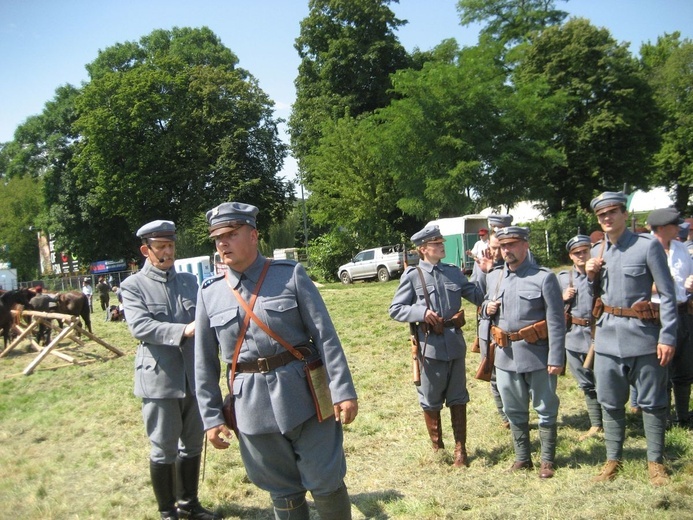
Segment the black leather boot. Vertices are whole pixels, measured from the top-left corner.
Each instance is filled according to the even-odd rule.
[[[200,455],[190,458],[186,458],[178,457],[175,464],[177,477],[176,482],[176,493],[178,505],[178,518],[197,520],[217,520],[221,518],[211,511],[204,508],[200,503],[198,497],[199,469],[200,471],[201,456]]]
[[[176,507],[174,490],[175,484],[175,473],[174,464],[161,464],[150,461],[150,474],[152,485],[162,520],[175,520],[179,519]]]
[[[321,520],[349,520],[352,518],[351,513],[351,504],[346,486],[342,484],[343,485],[330,495],[324,496],[319,496],[313,495],[315,507]]]

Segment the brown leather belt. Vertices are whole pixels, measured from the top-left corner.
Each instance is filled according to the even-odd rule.
[[[578,318],[573,315],[571,315],[570,320],[571,323],[576,325],[583,326],[590,326],[591,324],[591,320],[587,319]]]
[[[638,314],[632,308],[628,307],[625,308],[621,307],[613,307],[606,305],[603,306],[603,311],[616,316],[625,317],[637,318]]]
[[[236,366],[236,373],[267,373],[298,359],[288,350],[283,351],[285,352],[269,357],[259,358],[253,361],[243,362],[238,362]],[[293,347],[306,357],[310,356],[312,352],[310,348],[306,346],[298,346]]]

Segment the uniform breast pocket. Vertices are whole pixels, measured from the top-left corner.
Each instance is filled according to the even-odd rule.
[[[649,281],[647,269],[645,264],[636,264],[632,265],[625,265],[621,268],[624,275],[625,290],[627,295],[640,295],[643,291],[647,292],[651,286],[651,281]]]
[[[238,307],[231,307],[217,312],[210,316],[210,326],[218,331],[222,329],[228,329],[236,326],[239,320],[239,316]]]
[[[273,328],[271,324],[278,325],[282,323],[286,323],[298,310],[298,304],[296,300],[288,297],[282,296],[283,297],[267,298],[262,303],[264,311],[265,310],[270,327]]]
[[[521,319],[534,319],[540,314],[544,307],[542,295],[540,291],[532,290],[534,291],[518,291],[519,304],[520,306],[519,311]]]
[[[147,302],[147,307],[149,311],[154,317],[159,316],[168,316],[168,307],[166,303]],[[168,321],[166,320],[160,320],[163,321]]]
[[[429,284],[427,284],[425,289],[429,296],[429,298],[433,299],[432,295],[436,294],[436,289],[435,285]],[[418,287],[416,293],[417,291],[417,295],[419,302],[426,303],[426,298],[424,292],[421,287]]]
[[[457,284],[453,283],[445,283],[445,287],[446,291],[447,292],[449,297],[456,297],[454,296],[460,297],[461,293],[461,286]]]

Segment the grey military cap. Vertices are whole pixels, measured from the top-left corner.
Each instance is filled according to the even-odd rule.
[[[589,236],[585,235],[576,235],[569,240],[566,245],[566,250],[569,252],[578,247],[591,247],[591,240]]]
[[[496,237],[501,244],[507,242],[515,241],[520,240],[528,241],[529,233],[529,228],[525,227],[517,226],[506,226],[496,231]]]
[[[595,214],[599,215],[605,211],[617,206],[622,206],[625,208],[627,205],[627,196],[622,192],[604,192],[592,200],[590,205]]]
[[[414,234],[411,238],[412,242],[418,247],[426,243],[435,239],[443,239],[443,238],[438,225],[432,225],[426,227]]]
[[[647,218],[647,224],[651,227],[657,227],[672,224],[678,225],[684,222],[680,215],[680,213],[674,208],[669,207],[655,210],[650,213]]]
[[[165,220],[156,220],[146,224],[139,228],[136,234],[139,238],[150,240],[175,241],[177,237],[175,224],[171,221]]]
[[[489,227],[494,228],[501,228],[505,227],[510,226],[513,220],[513,216],[508,214],[492,214],[487,217]]]
[[[210,238],[212,238],[236,229],[240,226],[246,224],[256,228],[256,217],[259,211],[257,207],[248,204],[237,202],[225,202],[214,208],[206,213],[206,217],[209,225]]]

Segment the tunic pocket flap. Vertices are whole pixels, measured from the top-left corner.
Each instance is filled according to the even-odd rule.
[[[238,316],[238,307],[227,309],[211,316],[210,317],[210,326],[215,327],[220,327],[225,325],[235,320],[237,320]]]

